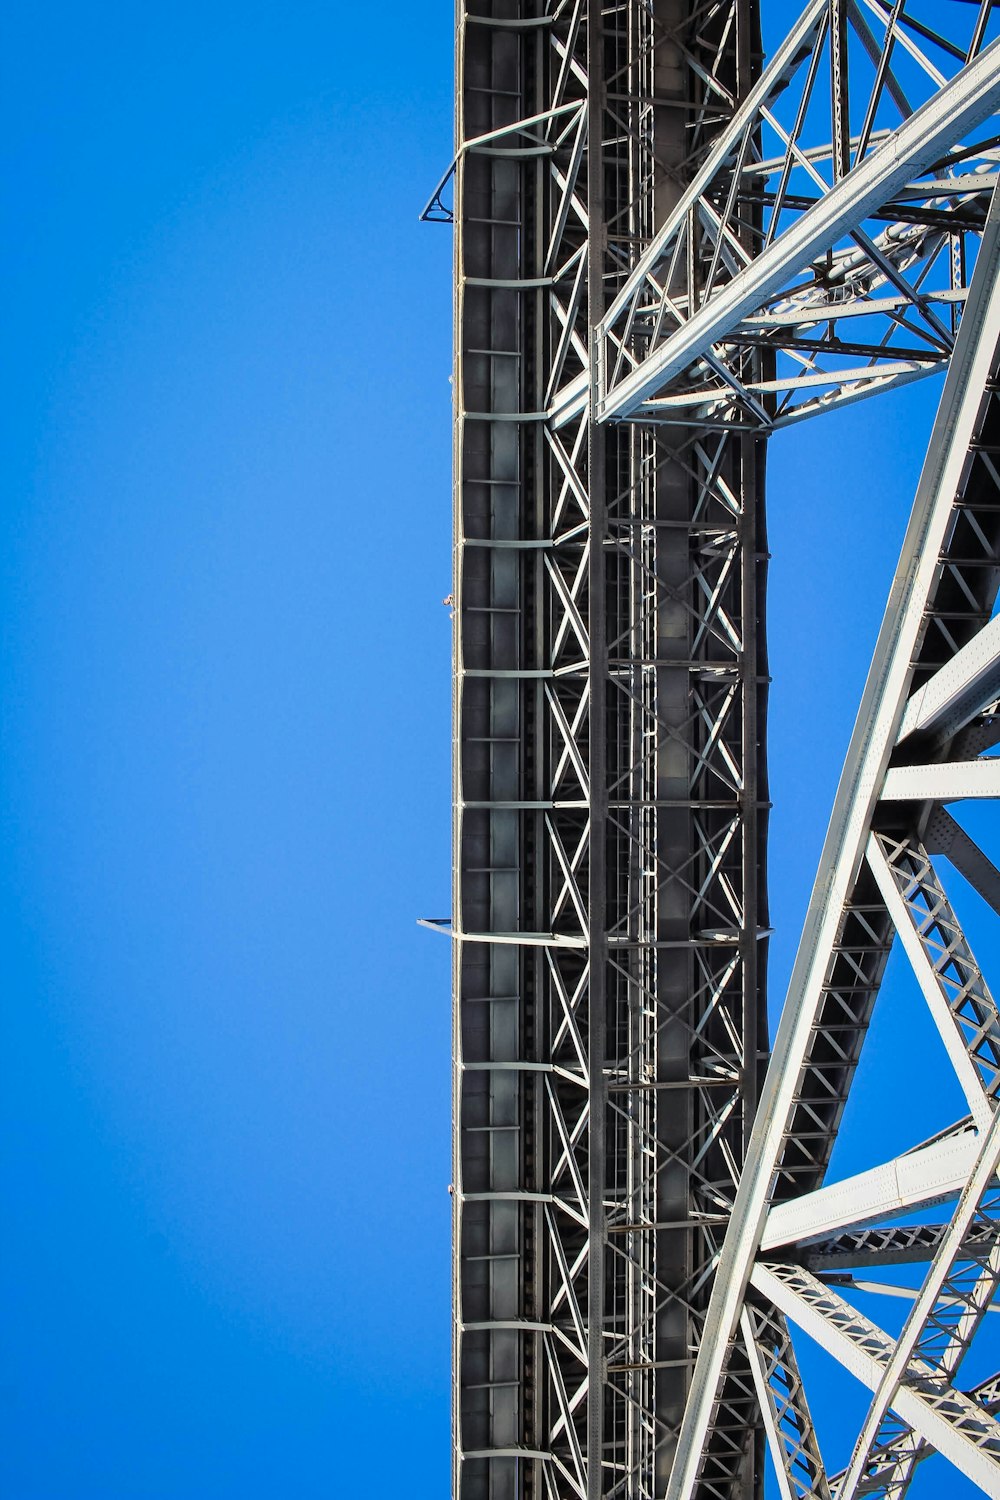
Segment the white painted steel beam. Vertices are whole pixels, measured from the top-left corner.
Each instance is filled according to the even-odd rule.
[[[931,854],[943,854],[963,877],[1000,916],[1000,870],[978,845],[943,807],[938,807],[930,820],[926,836],[927,848]]]
[[[885,781],[889,756],[898,736],[928,599],[932,594],[975,426],[995,361],[1000,325],[1000,213],[994,199],[924,466],[893,587],[842,776],[757,1115],[747,1159],[719,1263],[665,1500],[687,1500],[694,1488],[726,1358],[760,1242],[772,1182],[813,1040],[831,955],[844,907],[864,855],[874,810]],[[998,87],[995,71],[992,80],[980,82],[988,90]]]
[[[1000,1117],[998,1113],[984,1130],[978,1141],[975,1161],[950,1226],[881,1376],[844,1479],[838,1490],[838,1500],[852,1500],[865,1473],[873,1444],[889,1406],[897,1402],[900,1385],[905,1381],[914,1363],[918,1342],[940,1296],[949,1272],[993,1179],[1000,1156]],[[1000,1480],[1000,1447],[990,1468],[999,1471],[991,1476],[996,1484]]]
[[[760,1263],[753,1268],[751,1284],[861,1382],[875,1392],[881,1388],[887,1372],[892,1370],[896,1341],[808,1272],[796,1271],[791,1275],[778,1274],[784,1269]],[[1000,1500],[1000,1425],[972,1398],[935,1380],[932,1368],[918,1363],[912,1371],[913,1383],[893,1385],[892,1405],[903,1420],[987,1494]]]
[[[945,803],[969,799],[992,799],[1000,796],[1000,758],[986,758],[976,760],[896,767],[887,772],[881,796],[885,801],[932,801]]]
[[[915,732],[953,735],[1000,696],[1000,615],[993,619],[908,700],[899,731],[899,742]]]
[[[596,410],[600,421],[625,418],[707,350],[785,285],[791,275],[833,247],[842,235],[863,223],[913,177],[947,152],[950,146],[1000,107],[1000,40],[996,41],[909,118],[898,130],[769,245],[753,262],[691,316],[684,325],[610,390],[601,387]],[[642,285],[645,275],[641,264],[628,280],[598,334],[602,340],[610,335],[616,309],[625,305]],[[658,241],[664,243],[672,231],[672,222],[661,231]],[[645,260],[654,266],[657,256],[650,251]],[[749,100],[742,120],[751,116]]]
[[[974,1128],[962,1132],[900,1156],[881,1165],[772,1208],[766,1218],[759,1245],[762,1253],[791,1244],[805,1244],[844,1230],[855,1229],[953,1199],[961,1192],[977,1155],[977,1137]]]
[[[799,1500],[789,1475],[785,1439],[774,1406],[774,1398],[769,1385],[768,1376],[750,1317],[749,1311],[745,1308],[741,1317],[741,1327],[752,1377],[762,1415],[767,1442],[771,1455],[777,1484],[779,1500]]]

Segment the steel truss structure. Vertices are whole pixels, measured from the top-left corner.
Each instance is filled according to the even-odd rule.
[[[942,856],[999,912],[1000,873],[944,806],[1000,794],[999,763],[980,754],[1000,740],[1000,629],[992,617],[1000,569],[1000,223],[990,207],[1000,159],[1000,20],[990,0],[813,0],[765,66],[755,0],[459,0],[455,160],[424,213],[455,224],[455,892],[449,930],[455,950],[455,1495],[463,1500],[762,1496],[768,1452],[781,1496],[903,1495],[925,1456],[940,1453],[991,1494],[1000,1494],[997,1379],[964,1389],[957,1375],[1000,1279],[1000,1015],[940,879]],[[944,394],[770,1064],[765,1017],[767,836],[764,449],[774,429],[947,367]],[[888,955],[897,934],[965,1095],[969,1116],[896,1160],[843,1182],[826,1175]],[[873,1392],[853,1453],[839,1472],[824,1464],[795,1350],[808,1336]],[[884,1266],[926,1266],[900,1335],[887,1333],[847,1300]]]

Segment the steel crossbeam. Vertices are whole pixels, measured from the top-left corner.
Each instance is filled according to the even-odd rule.
[[[457,1500],[748,1499],[762,1495],[765,1441],[784,1496],[864,1493],[872,1472],[890,1473],[900,1495],[932,1444],[980,1481],[997,1465],[993,1395],[963,1394],[954,1377],[992,1299],[998,1257],[992,1156],[1000,1051],[997,1009],[934,862],[942,853],[998,908],[1000,873],[942,803],[1000,791],[987,750],[1000,739],[1000,640],[991,621],[1000,545],[1000,415],[996,411],[1000,230],[987,209],[1000,166],[990,118],[1000,100],[1000,53],[992,2],[957,4],[944,27],[924,0],[815,0],[762,71],[756,0],[458,0],[456,154],[425,214],[455,225],[454,906],[442,929],[454,940],[454,1492]],[[767,1083],[764,990],[767,945],[763,442],[776,427],[949,365],[948,384]],[[970,1120],[871,1173],[837,1184],[823,1179],[885,962],[897,931],[969,1104]],[[814,1330],[875,1392],[866,1426],[846,1472],[827,1475],[790,1325]],[[822,1277],[910,1260],[929,1267],[900,1341],[864,1321]],[[934,1222],[893,1225],[901,1210],[917,1208]]]
[[[781,1500],[798,1500],[802,1497],[812,1497],[816,1500],[830,1500],[830,1488],[824,1470],[818,1442],[796,1356],[785,1318],[774,1306],[769,1309],[747,1305],[741,1314],[741,1330],[753,1376],[778,1485]]]
[[[902,1341],[895,1340],[816,1277],[799,1267],[759,1262],[752,1273],[752,1285],[777,1308],[806,1331],[853,1374],[877,1394],[871,1410],[876,1412],[888,1388],[896,1411],[909,1427],[990,1495],[1000,1495],[1000,1424],[969,1396],[934,1378],[935,1372],[927,1362],[915,1360],[901,1380],[896,1356]],[[851,1469],[842,1483],[851,1482]]]
[[[980,52],[986,31],[977,29],[964,48],[914,43],[904,7],[841,5],[838,0],[814,0],[787,38],[607,311],[600,330],[599,411],[604,420],[640,415],[654,421],[698,420],[775,427],[934,372],[948,357],[966,284],[966,234],[978,232],[996,176],[996,145],[983,126],[1000,102],[996,42]],[[760,228],[747,251],[733,234],[737,182],[752,183],[760,208]],[[841,81],[830,93],[824,146],[806,145],[803,132],[816,129],[825,52]],[[849,59],[853,103],[861,90],[868,103],[857,136],[843,136],[837,112],[846,91]],[[775,350],[778,374],[762,384],[745,369],[748,350],[761,343]],[[686,266],[707,241],[714,246],[708,286],[688,285]],[[876,115],[888,121],[877,139],[871,126]],[[778,154],[764,160],[761,154],[772,139]],[[855,31],[857,46],[845,48],[847,29]]]

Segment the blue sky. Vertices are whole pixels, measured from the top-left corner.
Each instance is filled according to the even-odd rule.
[[[86,8],[40,3],[7,17],[4,41],[8,336],[0,525],[0,916],[3,1010],[0,1152],[8,1223],[1,1250],[0,1493],[12,1500],[196,1500],[351,1493],[437,1497],[447,1492],[449,1400],[449,950],[414,921],[449,911],[449,621],[439,602],[450,586],[450,231],[415,219],[451,153],[451,6],[248,3],[140,7],[98,2]],[[770,463],[774,993],[782,990],[937,396],[935,383],[782,435]]]
[[[410,1454],[415,1496],[444,1493],[448,1474],[449,952],[414,919],[449,909],[449,577],[450,247],[448,230],[418,225],[417,212],[451,152],[451,15],[447,8],[395,6],[380,22],[376,64],[371,19],[360,6],[211,4],[20,7],[6,22],[4,151],[11,194],[4,279],[16,358],[6,360],[0,681],[0,897],[4,1003],[2,1141],[5,1198],[17,1205],[2,1247],[4,1365],[0,1377],[0,1493],[12,1500],[69,1500],[389,1493]]]

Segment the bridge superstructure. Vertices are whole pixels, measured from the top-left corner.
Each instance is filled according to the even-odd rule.
[[[935,866],[945,857],[999,911],[1000,875],[945,805],[1000,793],[992,745],[1000,644],[993,618],[1000,553],[1000,435],[997,431],[1000,229],[988,212],[997,175],[998,24],[991,0],[813,0],[765,62],[755,0],[459,0],[455,160],[425,214],[455,222],[455,885],[450,930],[455,954],[454,1494],[462,1500],[759,1497],[769,1461],[781,1495],[903,1494],[927,1453],[937,1450],[991,1493],[1000,1493],[1000,1437],[992,1378],[966,1391],[954,1381],[995,1292],[1000,1018]],[[770,1066],[766,1028],[767,834],[764,453],[777,428],[947,368],[944,395]],[[969,1104],[969,1118],[877,1171],[834,1185],[826,1173],[889,951],[897,932]],[[824,1464],[794,1349],[808,1335],[874,1392],[845,1474]],[[921,1260],[928,1272],[901,1334],[892,1337],[848,1301],[859,1268]]]

